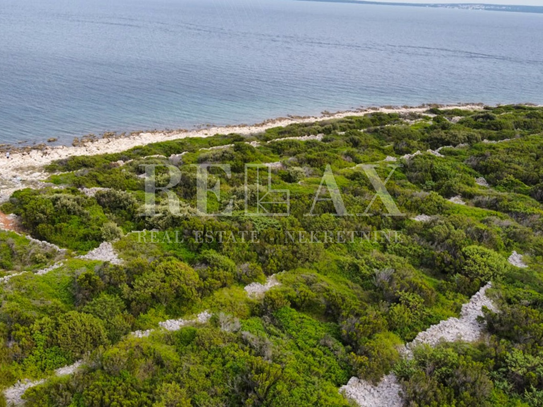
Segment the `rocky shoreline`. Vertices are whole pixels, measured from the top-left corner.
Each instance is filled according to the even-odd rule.
[[[88,156],[123,152],[135,147],[142,146],[154,143],[189,138],[204,138],[222,134],[231,134],[248,135],[260,133],[274,127],[282,127],[294,124],[310,123],[354,116],[362,116],[373,113],[397,113],[401,114],[422,113],[433,107],[450,109],[479,110],[484,108],[484,104],[469,104],[447,105],[432,104],[415,107],[376,107],[332,113],[327,113],[320,116],[288,117],[267,120],[261,123],[250,125],[239,125],[212,127],[193,130],[182,129],[173,131],[132,133],[123,137],[108,137],[92,139],[81,141],[74,146],[53,146],[41,145],[33,147],[20,148],[3,146],[2,151],[10,150],[10,157],[6,158],[4,154],[0,155],[0,166],[3,170],[0,174],[0,203],[7,200],[14,191],[27,187],[34,188],[39,188],[43,186],[43,181],[48,176],[43,167],[55,161],[75,156]]]

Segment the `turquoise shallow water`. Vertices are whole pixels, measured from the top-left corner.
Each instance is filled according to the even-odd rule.
[[[316,114],[324,110],[338,110],[370,105],[475,102],[497,103],[526,102],[543,103],[543,15],[530,14],[306,2],[282,0],[0,0],[0,142],[40,141],[57,136],[63,141],[91,132],[188,127],[199,124],[228,124],[256,122],[267,118],[292,114]]]

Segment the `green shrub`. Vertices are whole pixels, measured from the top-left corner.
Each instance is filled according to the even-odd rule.
[[[61,349],[75,359],[79,358],[102,345],[107,345],[108,341],[106,331],[102,322],[97,318],[91,315],[73,311],[67,313],[59,318],[59,322],[58,329],[56,333],[56,339]]]
[[[464,261],[462,269],[462,274],[473,280],[477,279],[483,282],[492,281],[499,279],[510,269],[510,267],[506,260],[497,253],[492,250],[479,246],[468,246],[462,250]]]

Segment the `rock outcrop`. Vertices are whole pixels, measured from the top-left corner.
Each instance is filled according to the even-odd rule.
[[[428,222],[432,220],[433,219],[432,217],[427,215],[422,214],[420,215],[415,216],[417,217],[412,218],[412,220],[420,222]]]
[[[403,351],[405,357],[412,358],[412,347],[421,344],[436,345],[442,341],[450,342],[460,340],[471,342],[478,340],[483,332],[483,325],[476,319],[483,315],[482,308],[486,307],[496,312],[494,304],[486,295],[486,290],[492,287],[490,282],[475,294],[468,303],[464,304],[459,318],[450,318],[441,322],[418,334],[412,342],[406,345]],[[349,380],[348,384],[340,388],[340,392],[350,399],[354,401],[361,407],[400,407],[404,405],[400,395],[402,389],[395,375],[391,373],[383,378],[377,386],[363,380],[353,377]]]
[[[100,261],[109,262],[116,265],[122,264],[122,260],[118,256],[113,247],[111,243],[107,242],[103,242],[99,247],[87,253],[86,255],[80,256],[81,259],[90,260],[96,260]]]
[[[256,283],[252,283],[246,286],[245,290],[251,298],[259,298],[272,288],[281,284],[277,280],[275,275],[271,275],[273,276],[268,277],[265,284]]]
[[[512,265],[519,268],[527,268],[528,266],[524,263],[523,258],[524,257],[515,251],[513,251],[512,255],[508,258],[508,262]]]
[[[16,405],[20,405],[24,404],[24,400],[22,398],[23,395],[29,388],[37,386],[44,383],[47,379],[35,380],[37,381],[26,380],[20,381],[11,387],[4,391],[4,395],[6,399],[7,406]],[[79,361],[71,365],[60,368],[55,371],[54,376],[64,376],[72,374],[80,368],[82,364],[82,361]]]
[[[449,199],[448,200],[449,202],[460,205],[466,205],[466,204],[465,200],[464,202],[461,196],[456,196]]]

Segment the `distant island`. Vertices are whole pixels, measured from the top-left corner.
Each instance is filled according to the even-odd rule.
[[[410,3],[388,2],[353,0],[298,0],[302,1],[333,2],[336,3],[353,3],[367,5],[378,5],[401,6],[433,8],[443,8],[454,9],[473,10],[496,11],[532,13],[543,13],[543,6],[510,5],[487,4],[479,3]]]

